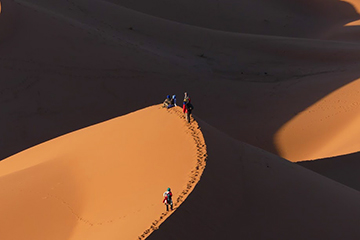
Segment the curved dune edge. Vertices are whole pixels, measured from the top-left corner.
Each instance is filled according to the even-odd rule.
[[[360,192],[360,180],[358,174],[360,168],[360,164],[359,160],[360,156],[360,152],[355,152],[357,153],[352,153],[347,155],[343,155],[334,157],[321,159],[297,162],[297,164],[320,174],[333,180],[356,190]]]
[[[206,165],[207,156],[207,151],[205,141],[203,135],[197,122],[192,117],[192,122],[188,125],[188,129],[187,133],[191,135],[196,145],[197,155],[197,160],[196,165],[192,171],[191,170],[190,180],[188,181],[186,189],[182,190],[181,194],[178,196],[174,202],[174,211],[171,211],[162,213],[160,217],[153,222],[149,228],[145,230],[143,234],[138,237],[138,240],[145,239],[153,232],[158,229],[163,222],[184,202],[187,197],[194,189],[196,185],[199,181],[204,170]],[[181,109],[182,108],[177,107],[169,109],[169,114],[174,114],[181,118],[185,119]]]
[[[360,13],[360,2],[357,0],[344,0],[342,1],[350,4],[351,4],[352,7],[359,13]]]
[[[360,213],[360,193],[356,191],[263,150],[232,138],[203,121],[198,120],[205,138],[209,155],[205,172],[195,190],[178,211],[162,225],[160,229],[149,236],[147,240],[184,239],[188,240],[211,239],[300,239],[360,239],[360,230],[357,224]]]
[[[166,207],[161,203],[163,191],[169,186],[173,189],[175,210],[183,202],[199,180],[204,168],[207,155],[203,136],[196,122],[186,124],[179,107],[168,110],[156,105],[61,136],[14,155],[0,162],[0,184],[3,195],[0,199],[1,212],[0,223],[3,227],[2,235],[4,239],[20,240],[26,238],[39,239],[65,239],[69,240],[86,239],[130,239],[143,238],[156,229],[171,213],[164,213]]]
[[[360,106],[359,97],[360,99],[360,79],[357,79],[352,82],[344,86],[329,94],[297,115],[280,128],[275,135],[274,140],[281,156],[293,162],[325,158],[349,154],[359,151],[359,141],[358,137],[360,133],[360,125],[359,127],[360,116],[359,112]]]

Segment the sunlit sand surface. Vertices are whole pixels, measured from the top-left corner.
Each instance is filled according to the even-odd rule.
[[[198,147],[184,120],[177,115],[175,109],[169,110],[154,106],[68,134],[36,146],[2,161],[0,165],[0,183],[3,192],[0,202],[3,210],[0,219],[3,229],[0,233],[4,239],[24,239],[28,235],[32,239],[136,239],[160,217],[164,218],[165,207],[162,203],[162,194],[170,186],[173,190],[175,208],[183,201],[199,176],[192,178],[196,171]]]
[[[275,138],[280,154],[285,158],[293,161],[297,161],[324,158],[352,153],[360,150],[359,146],[360,142],[358,137],[360,133],[360,101],[360,80],[356,80],[332,93],[322,99],[299,114],[280,129]]]
[[[0,240],[33,240],[164,239],[360,239],[359,218],[360,214],[357,154],[359,147],[360,35],[360,1],[318,0],[226,0],[220,1],[198,0],[165,1],[89,0],[1,0],[0,29],[0,159],[0,185],[2,193],[0,199]],[[181,108],[185,90],[189,93],[194,107],[194,122],[186,124]],[[166,213],[162,194],[169,186],[173,189],[176,210]],[[167,94],[177,94],[179,107],[168,110],[159,107]],[[313,160],[302,167],[296,161]]]

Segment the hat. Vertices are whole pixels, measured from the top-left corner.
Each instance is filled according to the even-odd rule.
[[[170,191],[172,189],[168,188],[167,191]]]

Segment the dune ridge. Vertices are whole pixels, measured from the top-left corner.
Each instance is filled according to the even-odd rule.
[[[0,200],[1,213],[0,224],[6,231],[4,239],[24,240],[23,234],[42,239],[54,239],[54,231],[59,240],[148,238],[153,239],[235,239],[359,239],[359,203],[356,154],[327,159],[307,167],[318,172],[309,171],[280,157],[291,160],[331,156],[358,151],[358,80],[360,76],[360,49],[358,28],[360,0],[316,0],[255,0],[193,1],[137,0],[1,0],[0,34],[0,107],[2,114],[0,121],[0,159],[7,158],[0,166],[0,185],[6,193]],[[189,92],[196,108],[194,112],[206,140],[206,149],[209,155],[201,180],[176,211],[163,217],[162,192],[171,185],[176,200],[188,186],[199,156],[191,132],[175,110],[143,109],[161,101],[166,93],[183,94],[184,89]],[[118,117],[123,116],[117,127],[127,132],[130,140],[142,139],[142,152],[131,148],[108,129],[108,138],[100,131],[86,136],[77,133],[59,137]],[[169,159],[176,164],[176,179],[146,181],[140,177],[157,172],[161,176]],[[94,148],[79,151],[73,145],[82,139],[89,140],[98,135],[111,149],[98,150],[95,143]],[[54,154],[24,158],[20,161],[8,161],[31,155],[32,146],[45,147]],[[132,193],[136,186],[154,205],[147,206]],[[116,176],[117,170],[125,166],[138,170],[139,174]],[[185,141],[163,146],[161,140],[170,138],[173,132]],[[128,154],[122,159],[133,159],[121,163],[108,156],[110,152]],[[154,143],[164,147],[158,154],[145,154]],[[119,125],[125,119],[137,124],[132,131]],[[160,139],[143,139],[140,133],[145,132]],[[169,127],[157,126],[164,119],[169,119]],[[137,166],[134,159],[152,159]],[[277,133],[285,129],[283,139],[276,139]],[[68,147],[64,150],[57,148],[59,141]],[[93,153],[88,156],[78,156],[83,151]],[[135,199],[121,198],[127,192]],[[114,161],[95,161],[109,157]],[[133,183],[146,184],[144,189]],[[182,153],[179,146],[190,150]],[[149,110],[155,114],[142,115]],[[124,122],[124,126],[135,126]],[[86,161],[75,161],[80,157]]]
[[[193,192],[176,212],[161,225],[160,230],[153,232],[148,238],[149,240],[176,239],[234,239],[269,239],[358,239],[360,235],[360,230],[354,222],[358,222],[360,214],[360,192],[355,190],[265,151],[233,139],[200,119],[197,119],[205,137],[208,153],[207,165],[200,181]]]
[[[175,212],[186,199],[189,194],[193,191],[199,181],[204,170],[205,170],[207,158],[207,153],[205,141],[202,133],[198,124],[195,119],[192,119],[191,124],[187,125],[188,129],[186,132],[192,136],[196,146],[197,156],[197,160],[196,165],[191,172],[190,179],[186,186],[186,187],[176,199],[174,202],[174,210]],[[137,238],[140,240],[145,239],[154,231],[158,230],[160,226],[173,212],[165,212],[161,214],[160,218],[154,221],[149,228],[145,230],[143,234]],[[180,107],[171,108],[168,112],[171,114],[174,114],[181,119],[185,120],[184,115]]]
[[[170,2],[162,0],[158,0],[151,2],[137,2],[126,0],[107,0],[109,2],[151,15],[178,22],[190,25],[230,32],[245,33],[264,35],[272,35],[298,37],[317,38],[321,37],[321,32],[331,28],[335,25],[344,24],[355,19],[359,19],[359,15],[354,5],[358,1],[331,1],[327,0],[307,1],[297,0],[290,3],[282,0],[266,1],[258,1],[244,0],[240,1],[226,0],[221,2],[202,0],[195,2],[187,0],[175,2]],[[157,8],[152,7],[155,5],[162,6]]]
[[[189,126],[183,118],[179,107],[168,110],[155,105],[54,139],[19,153],[0,162],[0,183],[3,193],[0,202],[2,213],[0,223],[3,227],[0,235],[5,239],[21,240],[26,236],[32,239],[97,239],[101,238],[112,239],[128,239],[143,238],[157,228],[172,212],[164,212],[165,208],[162,202],[162,193],[171,186],[174,196],[175,209],[177,209],[195,187],[205,167],[206,156],[206,148],[203,136],[195,120]],[[31,220],[36,216],[36,221]],[[154,221],[159,215],[159,219]]]
[[[354,81],[340,88],[323,98],[295,116],[287,123],[279,129],[274,138],[278,148],[279,155],[291,161],[300,161],[327,158],[356,152],[360,151],[358,137],[360,130],[358,126],[359,118],[359,98],[360,94],[359,89],[360,79],[355,79]]]
[[[314,160],[301,161],[297,162],[297,164],[320,174],[345,185],[358,191],[360,191],[360,180],[358,176],[358,169],[360,168],[359,163],[360,152],[359,152],[327,158]]]
[[[119,7],[115,8],[100,1],[93,1],[89,4],[79,0],[72,1],[77,7],[66,1],[53,2],[36,0],[31,2],[40,6],[25,7],[23,2],[4,0],[3,4],[8,10],[2,13],[3,19],[0,23],[0,31],[6,30],[0,46],[4,92],[1,103],[7,117],[1,123],[10,126],[4,130],[4,137],[9,140],[0,144],[3,149],[2,158],[71,131],[127,113],[159,101],[159,96],[174,89],[187,89],[195,95],[202,96],[198,100],[199,116],[212,125],[239,140],[278,154],[273,138],[278,129],[298,113],[336,89],[360,77],[358,62],[360,54],[359,44],[337,41],[231,33],[206,29],[164,20]],[[214,96],[218,99],[211,104],[220,113],[216,117],[208,106],[206,98]],[[265,126],[262,122],[264,118],[269,120]],[[45,101],[51,96],[55,101]],[[18,79],[9,83],[8,78]],[[143,89],[152,89],[150,94]],[[304,94],[308,95],[306,99],[300,97]],[[237,124],[239,118],[244,124]],[[65,119],[60,125],[59,118]],[[138,93],[145,97],[137,98]],[[14,120],[18,125],[10,124]],[[234,111],[234,115],[227,114]],[[334,74],[337,78],[331,79]],[[120,104],[124,102],[133,104]]]

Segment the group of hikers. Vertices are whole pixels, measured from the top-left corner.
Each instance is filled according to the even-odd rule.
[[[191,104],[191,100],[187,92],[184,93],[183,108],[183,112],[185,116],[187,122],[190,123],[192,110],[194,109],[193,105]],[[173,210],[172,192],[170,188],[167,188],[167,191],[164,192],[163,197],[164,197],[163,202],[164,203],[166,207],[166,211]],[[176,101],[176,95],[167,95],[167,96],[163,103],[163,107],[168,109],[177,106]]]
[[[176,103],[176,95],[173,95],[172,97],[169,95],[167,95],[167,96],[163,103],[163,107],[170,108],[176,106],[177,106]]]
[[[183,108],[183,112],[185,116],[187,122],[190,123],[191,119],[191,113],[194,108],[192,104],[191,105],[191,100],[187,92],[184,93]],[[167,188],[167,191],[164,192],[163,197],[164,197],[163,202],[164,203],[166,207],[166,211],[173,210],[172,192],[170,188]],[[163,103],[163,107],[168,109],[177,106],[176,101],[176,95],[167,95],[167,96]]]
[[[189,124],[191,120],[191,115],[192,111],[194,108],[191,102],[191,100],[187,92],[184,93],[183,108],[183,112],[185,115],[186,120]],[[163,107],[170,108],[177,106],[176,101],[176,95],[171,95],[173,96],[168,95],[167,96],[163,103]]]

